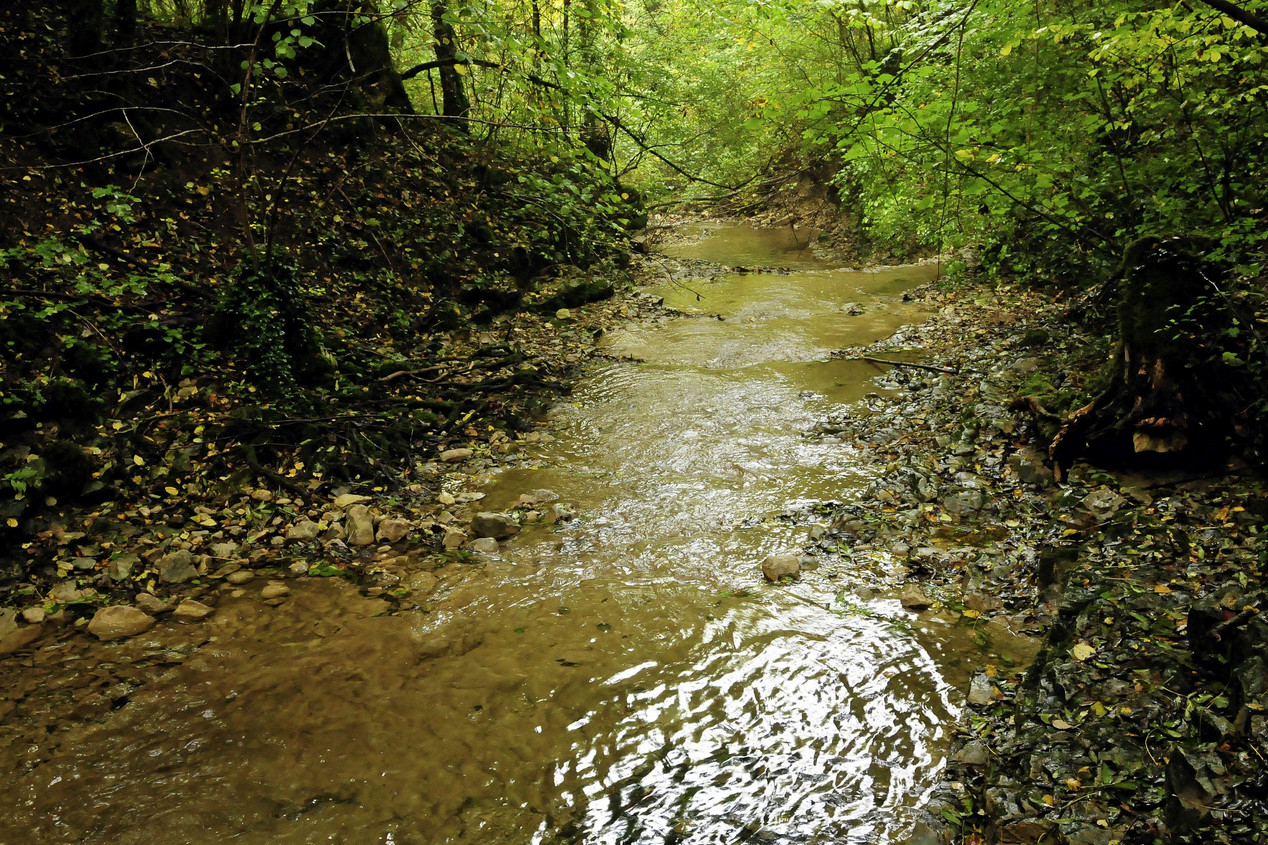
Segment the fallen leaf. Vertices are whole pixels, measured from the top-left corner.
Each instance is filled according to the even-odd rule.
[[[1072,647],[1071,654],[1074,660],[1081,662],[1085,661],[1091,657],[1096,653],[1096,649],[1085,642],[1081,642]]]

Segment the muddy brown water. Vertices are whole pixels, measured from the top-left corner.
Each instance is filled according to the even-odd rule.
[[[494,556],[454,562],[437,571],[441,585],[423,609],[397,614],[338,579],[308,579],[277,609],[260,604],[256,587],[223,595],[213,619],[194,627],[166,623],[133,640],[98,646],[81,637],[46,645],[25,661],[1,663],[0,842],[153,843],[904,843],[918,806],[939,778],[950,728],[958,715],[964,667],[982,659],[970,634],[903,611],[895,599],[856,596],[892,594],[893,571],[828,560],[793,586],[768,586],[757,569],[764,555],[805,548],[813,519],[788,520],[824,500],[848,500],[867,479],[852,448],[803,433],[829,411],[874,389],[875,367],[828,359],[830,349],[880,339],[920,316],[897,295],[934,274],[929,266],[861,273],[834,271],[806,252],[804,233],[721,229],[674,253],[794,269],[787,275],[750,274],[660,291],[669,304],[696,315],[614,331],[607,351],[641,361],[597,366],[552,414],[549,438],[526,465],[477,479],[490,510],[511,506],[523,492],[549,488],[578,515],[569,525],[527,530]],[[841,312],[847,301],[865,306],[861,317]]]

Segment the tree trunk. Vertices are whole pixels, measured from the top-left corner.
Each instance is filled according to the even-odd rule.
[[[434,48],[441,85],[442,101],[442,114],[447,117],[456,118],[455,125],[463,131],[467,131],[467,125],[460,119],[466,117],[471,107],[464,87],[462,71],[466,69],[457,63],[458,51],[456,31],[451,21],[447,19],[447,5],[445,0],[432,0],[431,11],[435,43]]]
[[[1233,442],[1247,434],[1242,413],[1249,403],[1240,395],[1245,389],[1245,377],[1225,359],[1225,341],[1233,320],[1217,288],[1218,270],[1199,256],[1205,245],[1184,239],[1143,238],[1130,245],[1125,252],[1118,308],[1119,344],[1109,387],[1097,398],[1073,414],[1056,436],[1050,448],[1059,480],[1076,458],[1085,457],[1096,463],[1163,466],[1216,460],[1226,457]]]

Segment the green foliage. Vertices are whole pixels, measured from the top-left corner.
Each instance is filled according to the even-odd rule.
[[[300,382],[311,379],[319,368],[320,348],[306,301],[297,281],[297,270],[292,264],[275,261],[258,270],[245,266],[239,269],[227,289],[217,310],[214,333],[234,349],[249,382],[269,395],[283,395],[292,391]]]

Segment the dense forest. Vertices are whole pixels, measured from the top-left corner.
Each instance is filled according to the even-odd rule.
[[[941,291],[1022,290],[1058,334],[1093,338],[1057,372],[1031,374],[1010,408],[1043,436],[1042,456],[1060,484],[1075,465],[1222,472],[1261,468],[1268,453],[1268,0],[1032,0],[65,0],[0,7],[0,592],[31,602],[65,579],[93,580],[102,593],[66,593],[48,609],[77,605],[82,622],[111,594],[143,594],[216,571],[215,541],[259,540],[259,560],[330,531],[323,508],[373,495],[391,507],[436,498],[437,465],[510,448],[568,388],[608,323],[576,312],[601,301],[626,318],[632,305],[611,299],[635,282],[658,232],[702,216],[813,226],[820,247],[859,265],[936,259]],[[1215,608],[1204,636],[1248,623],[1252,609]],[[355,549],[313,573],[352,571]],[[362,546],[395,542],[370,526]],[[438,526],[425,540],[438,549],[451,532]]]

